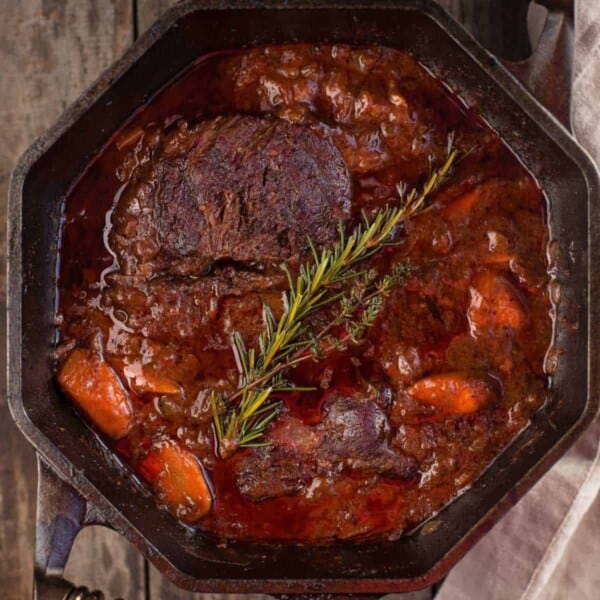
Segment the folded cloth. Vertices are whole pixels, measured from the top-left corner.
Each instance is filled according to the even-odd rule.
[[[451,572],[441,587],[435,600],[595,600],[600,597],[600,569],[597,564],[600,551],[600,415],[567,453],[532,489],[463,559]],[[575,136],[600,165],[600,20],[600,0],[576,0],[576,37],[572,113]]]

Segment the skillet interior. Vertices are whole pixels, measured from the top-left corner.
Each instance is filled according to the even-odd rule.
[[[304,591],[390,591],[423,587],[441,576],[496,520],[564,450],[577,431],[595,413],[597,352],[592,346],[596,320],[587,300],[596,282],[588,272],[589,246],[597,237],[587,210],[598,194],[595,172],[585,155],[548,114],[509,77],[488,54],[429,2],[399,2],[406,8],[393,8],[382,2],[374,8],[296,8],[288,1],[286,9],[253,9],[251,15],[236,2],[236,9],[192,10],[199,2],[188,3],[171,11],[105,78],[65,115],[58,125],[27,152],[16,172],[11,187],[10,336],[10,403],[16,420],[37,448],[100,510],[109,523],[129,537],[177,583],[194,589],[244,591],[290,591],[301,586]],[[226,549],[198,536],[192,537],[180,524],[156,507],[149,493],[133,484],[122,467],[61,399],[53,383],[54,306],[58,233],[64,194],[91,159],[136,108],[194,59],[217,49],[291,41],[335,41],[358,44],[381,44],[409,51],[482,113],[530,169],[548,194],[553,263],[559,288],[554,352],[557,368],[552,380],[553,401],[469,491],[439,514],[436,528],[430,524],[395,543],[317,548],[231,545]]]

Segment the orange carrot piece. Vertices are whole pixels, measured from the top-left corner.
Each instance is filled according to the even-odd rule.
[[[139,394],[148,393],[152,394],[171,395],[179,394],[181,390],[178,384],[171,379],[158,375],[149,369],[140,367],[138,362],[137,364],[127,365],[124,369],[124,375],[128,378],[129,384],[135,393]]]
[[[211,510],[213,500],[210,488],[200,463],[194,455],[172,442],[165,442],[155,447],[139,466],[140,473],[151,482],[160,500],[182,521],[189,524],[196,522]]]
[[[133,409],[128,395],[114,370],[96,354],[88,350],[75,348],[69,355],[58,376],[58,381],[62,389],[101,432],[112,438],[117,439],[126,435],[130,428],[133,416]]]
[[[479,186],[461,196],[452,202],[443,209],[443,216],[449,218],[460,218],[464,217],[472,210],[474,206],[479,200],[482,194],[483,186]]]
[[[486,265],[497,265],[509,268],[511,262],[515,259],[515,255],[504,253],[491,253],[489,254],[483,254],[481,257],[481,262]]]
[[[419,380],[408,389],[408,393],[419,402],[435,406],[447,414],[466,414],[474,412],[486,406],[496,395],[485,379],[472,373],[459,371],[433,375]]]
[[[501,274],[489,270],[481,273],[475,278],[471,292],[471,300],[467,315],[472,332],[476,333],[484,329],[495,329],[505,327],[517,329],[524,325],[527,319],[525,301],[520,292]]]
[[[149,372],[144,372],[142,378],[141,387],[144,391],[155,394],[170,395],[175,395],[181,392],[179,385],[167,378],[163,378]],[[140,382],[138,378],[138,385]]]

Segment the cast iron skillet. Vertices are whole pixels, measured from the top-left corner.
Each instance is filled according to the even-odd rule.
[[[368,593],[412,590],[434,584],[515,503],[567,448],[595,414],[598,406],[598,309],[589,302],[598,288],[598,177],[589,158],[568,132],[569,46],[572,29],[572,2],[544,0],[551,10],[539,49],[528,63],[511,67],[536,91],[543,94],[556,119],[503,66],[431,0],[407,0],[354,3],[284,1],[271,3],[191,0],[173,8],[144,36],[23,155],[12,177],[10,191],[9,344],[9,402],[14,419],[41,456],[35,570],[38,597],[63,597],[69,587],[60,577],[76,532],[87,523],[105,523],[124,535],[169,578],[182,587],[198,591],[259,592]],[[471,489],[411,535],[394,542],[317,547],[232,544],[222,548],[199,534],[193,535],[167,513],[157,509],[149,492],[131,479],[124,467],[62,400],[53,382],[58,231],[65,193],[89,161],[138,107],[194,59],[218,49],[290,41],[380,44],[410,51],[488,119],[540,182],[548,197],[551,259],[557,315],[554,344],[547,363],[555,366],[551,384],[553,400]]]

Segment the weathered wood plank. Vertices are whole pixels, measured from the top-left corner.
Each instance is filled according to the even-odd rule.
[[[457,18],[461,18],[461,4],[462,0],[436,0],[436,2],[442,6],[448,11],[453,14]]]
[[[74,545],[65,573],[65,578],[78,585],[84,585],[92,590],[97,589],[102,591],[107,599],[122,598],[129,600],[145,600],[145,575],[144,560],[135,547],[128,543],[118,533],[100,526],[86,527],[79,535]]]
[[[527,58],[531,51],[527,33],[527,17],[529,0],[488,0],[483,11],[480,0],[460,0],[460,12],[463,23],[480,42],[490,51],[500,57],[508,60],[517,61]]]
[[[176,4],[177,0],[137,0],[137,16],[138,30],[139,34],[144,33],[167,9]]]
[[[0,55],[2,59],[2,84],[0,88],[0,112],[2,123],[0,138],[0,236],[2,240],[0,253],[1,333],[5,338],[5,222],[8,179],[18,157],[37,135],[53,123],[65,107],[111,63],[122,53],[132,40],[132,0],[20,0],[2,3],[0,26]],[[36,471],[34,453],[12,422],[7,410],[5,368],[0,375],[0,547],[3,551],[0,572],[3,598],[25,599],[31,596]],[[68,573],[79,584],[90,584],[109,589],[111,594],[134,598],[139,588],[139,578],[143,576],[143,563],[136,552],[114,534],[96,528],[85,532],[77,542]],[[105,569],[101,557],[103,553],[117,558],[113,563],[119,567]],[[0,360],[5,365],[5,348],[2,344]]]
[[[185,591],[178,588],[163,576],[152,566],[150,566],[148,577],[148,591],[150,600],[161,600],[165,599],[174,600],[271,600],[270,596],[259,594],[198,594]]]

